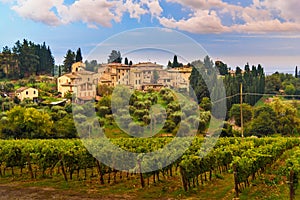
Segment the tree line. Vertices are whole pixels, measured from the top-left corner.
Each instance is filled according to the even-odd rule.
[[[248,63],[245,66],[243,71],[239,66],[234,71],[227,67],[227,65],[219,61],[215,63],[211,60],[209,56],[206,56],[203,61],[200,60],[192,62],[191,65],[193,68],[190,78],[190,84],[194,91],[200,104],[203,98],[210,98],[210,93],[218,94],[219,82],[223,82],[226,92],[227,101],[227,105],[228,111],[232,106],[232,105],[240,102],[240,98],[238,94],[240,93],[240,86],[242,83],[244,96],[244,102],[251,105],[255,105],[262,95],[247,95],[247,94],[251,93],[264,94],[265,88],[265,75],[264,70],[260,64],[257,67],[253,65],[251,69]],[[212,90],[209,92],[208,84]]]
[[[4,78],[15,79],[19,78],[28,77],[32,75],[38,75],[45,74],[52,75],[55,61],[50,48],[44,41],[42,44],[36,44],[33,42],[25,39],[21,42],[18,40],[12,48],[5,46],[0,54],[0,78]]]

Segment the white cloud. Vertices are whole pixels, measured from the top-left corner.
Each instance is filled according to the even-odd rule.
[[[300,14],[299,16],[300,5],[298,0],[290,0],[286,1],[280,0],[265,0],[261,1],[255,0],[254,4],[261,7],[265,7],[268,10],[274,13],[276,13],[281,17],[288,21],[295,21],[300,22]]]
[[[298,13],[300,9],[300,5],[297,0],[290,0],[286,1],[280,0],[252,0],[252,3],[246,6],[239,3],[230,3],[223,0],[78,0],[68,5],[64,4],[64,0],[0,0],[1,2],[10,3],[12,9],[22,17],[53,26],[81,21],[86,24],[90,28],[97,28],[98,26],[111,27],[113,21],[118,23],[122,21],[124,14],[128,13],[130,18],[136,19],[138,22],[145,15],[149,15],[153,18],[158,19],[159,23],[164,27],[187,31],[194,33],[221,33],[228,32],[251,33],[265,33],[269,32],[280,33],[297,33],[300,29],[300,16]],[[174,14],[168,14],[168,17],[161,15],[168,12],[168,6],[162,7],[161,1],[165,1],[168,4],[177,4],[181,5],[182,9],[191,12],[188,16],[178,19],[178,15]]]
[[[217,15],[215,11],[211,11],[205,10],[204,11],[198,10],[194,15],[188,19],[182,19],[178,21],[177,21],[173,18],[170,19],[163,17],[159,19],[160,23],[164,26],[168,28],[175,28],[186,31],[194,33],[217,33],[228,32],[228,28],[222,25],[220,19]]]
[[[95,27],[95,23],[106,27],[110,27],[111,25],[111,21],[118,18],[112,13],[112,11],[111,10],[115,4],[112,2],[105,1],[83,0],[77,0],[79,1],[75,1],[72,5],[68,6],[67,6],[62,3],[56,6],[58,13],[61,18],[62,23],[69,23],[79,21],[81,21],[87,24],[91,27]]]
[[[53,26],[61,24],[60,20],[56,15],[51,9],[54,5],[54,1],[49,1],[29,0],[18,0],[17,4],[11,7],[16,12],[21,16],[25,18],[34,20],[35,21],[44,23]]]
[[[277,19],[273,19],[275,20],[261,21],[248,23],[240,25],[235,25],[231,27],[232,31],[236,32],[253,34],[256,33],[270,33],[281,32],[279,33],[299,32],[300,30],[300,24],[289,22],[282,23]]]
[[[300,29],[300,16],[298,13],[300,9],[300,5],[297,0],[291,0],[287,1],[279,0],[253,0],[252,4],[243,7],[241,4],[232,4],[219,0],[166,0],[167,2],[180,4],[181,6],[189,8],[193,10],[193,15],[186,19],[174,20],[174,18],[167,19],[165,18],[161,18],[160,22],[168,27],[188,31],[195,33],[213,33],[228,32],[251,33],[266,33],[270,32],[291,33],[297,33]],[[229,14],[233,23],[230,25],[223,25],[223,21],[225,20],[225,14]],[[206,14],[207,16],[199,15],[201,12]],[[212,15],[212,10],[214,14]]]
[[[160,4],[158,0],[141,0],[141,2],[146,5],[147,5],[147,6],[152,17],[159,17],[163,11],[162,6],[161,8]]]

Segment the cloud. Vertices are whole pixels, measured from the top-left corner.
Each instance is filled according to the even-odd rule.
[[[246,33],[252,34],[253,33],[297,33],[300,29],[300,16],[298,13],[300,9],[300,5],[297,0],[281,1],[283,0],[254,0],[246,6],[243,6],[237,2],[235,3],[230,3],[220,0],[166,0],[167,2],[179,4],[186,8],[190,8],[194,13],[187,19],[180,19],[176,21],[172,18],[167,19],[163,16],[160,20],[161,24],[171,28],[176,28],[180,30],[188,31],[194,33],[223,33],[227,32]],[[223,25],[228,15],[230,16],[231,24]],[[203,13],[200,16],[199,13]]]
[[[194,33],[216,33],[229,32],[228,28],[222,25],[221,20],[217,15],[216,12],[212,11],[211,12],[207,10],[201,11],[203,10],[198,10],[193,16],[188,19],[182,19],[178,21],[177,22],[174,18],[168,19],[164,17],[160,18],[159,20],[162,25],[168,28],[175,28],[186,31]]]
[[[158,0],[141,0],[141,1],[145,6],[146,4],[152,17],[158,17],[162,14],[163,10]]]
[[[76,22],[83,22],[90,28],[98,28],[99,26],[108,27],[112,27],[112,22],[121,23],[126,12],[130,18],[135,19],[139,22],[143,16],[150,15],[152,19],[157,19],[161,26],[168,28],[172,28],[198,34],[217,33],[225,33],[229,32],[240,33],[297,33],[300,29],[300,16],[298,13],[300,9],[300,5],[297,0],[290,0],[286,1],[280,0],[252,0],[248,4],[230,1],[220,0],[77,0],[72,3],[67,4],[62,0],[0,0],[2,2],[11,4],[11,9],[24,18],[54,26]],[[182,10],[188,10],[190,15],[180,18],[174,10],[168,10],[170,4],[176,4],[180,6]]]
[[[53,11],[51,11],[54,5],[54,1],[48,1],[28,0],[19,0],[16,5],[12,6],[12,10],[16,12],[21,16],[25,18],[34,20],[35,21],[44,23],[48,25],[55,26],[61,24],[60,20]]]
[[[81,21],[85,23],[90,27],[91,27],[95,28],[96,24],[98,24],[105,27],[110,27],[111,25],[111,21],[113,20],[117,20],[117,16],[112,13],[111,9],[116,5],[112,2],[105,1],[83,0],[79,0],[77,1],[76,1],[72,4],[68,6],[63,4],[63,2],[61,2],[61,4],[56,5],[57,12],[60,17],[62,22],[65,24],[74,22]]]

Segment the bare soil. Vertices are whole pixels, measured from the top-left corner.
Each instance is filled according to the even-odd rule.
[[[102,199],[104,200],[123,199],[127,200],[132,198],[129,196],[127,197],[123,195],[108,195],[102,196],[98,194],[91,192],[91,194],[85,194],[81,192],[77,192],[72,190],[60,190],[48,187],[22,187],[22,186],[15,183],[10,183],[12,184],[0,184],[0,200],[45,200],[49,199],[64,200],[97,200]]]

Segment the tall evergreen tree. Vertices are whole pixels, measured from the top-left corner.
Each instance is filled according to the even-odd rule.
[[[83,58],[82,57],[81,49],[79,47],[78,50],[76,52],[76,60],[74,61],[78,62],[82,62]]]
[[[179,65],[177,55],[174,55],[173,61],[172,68],[176,68],[180,66]]]
[[[172,64],[170,60],[168,62],[168,68],[172,68]]]
[[[225,64],[222,62],[221,61],[217,61],[216,63],[215,61],[215,65],[218,70],[221,76],[222,74],[223,76],[227,74],[228,74],[228,68],[227,64]]]
[[[128,59],[126,56],[124,63],[126,65],[128,65],[129,64]]]
[[[14,71],[17,71],[20,76],[21,77],[25,76],[24,75],[28,77],[35,74],[35,75],[42,74],[51,74],[54,66],[54,59],[53,57],[49,46],[47,47],[45,43],[41,44],[35,44],[32,42],[25,39],[24,39],[22,44],[19,40],[16,42],[13,48],[13,52],[18,65],[15,64]]]
[[[296,65],[295,72],[295,78],[298,78],[298,67]]]
[[[40,59],[39,61],[39,57],[37,54],[35,45],[30,40],[28,43],[28,40],[24,39],[22,44],[18,41],[15,46],[14,49],[15,53],[16,52],[20,65],[20,76],[21,78],[25,76],[28,77],[33,74],[36,74],[37,69],[39,65]]]
[[[61,70],[62,66],[61,65],[57,66],[59,67],[58,72],[58,76],[59,78],[62,74]]]
[[[200,71],[204,72],[206,70],[203,70],[203,62],[199,60],[191,63],[192,67],[193,67],[192,70],[190,78],[190,84],[193,89],[194,90],[190,92],[195,92],[195,93],[197,97],[198,103],[200,103],[204,97],[210,97],[208,88],[203,78],[199,72]]]
[[[75,53],[69,49],[67,52],[66,56],[64,58],[64,62],[63,60],[64,65],[63,72],[68,73],[72,71],[72,64],[75,63]]]

